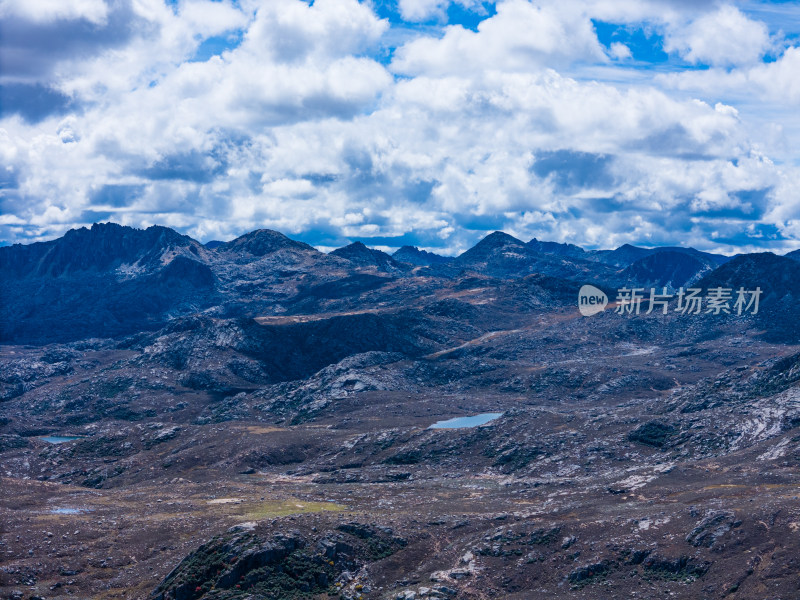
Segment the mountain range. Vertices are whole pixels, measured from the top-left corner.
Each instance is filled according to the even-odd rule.
[[[0,279],[3,283],[0,307],[0,343],[48,342],[125,335],[141,330],[156,329],[177,316],[200,312],[220,316],[235,314],[248,317],[334,310],[343,297],[370,305],[369,295],[382,288],[403,287],[406,303],[410,296],[472,276],[507,281],[535,274],[556,278],[566,289],[576,283],[591,283],[611,289],[625,286],[674,290],[696,284],[700,279],[735,281],[734,268],[723,269],[731,257],[678,247],[642,248],[626,244],[614,250],[586,251],[576,245],[532,240],[527,243],[499,231],[488,235],[471,248],[456,257],[446,257],[405,245],[391,255],[356,242],[326,254],[272,230],[256,230],[229,241],[204,245],[167,227],[153,226],[143,230],[107,223],[70,231],[53,241],[0,248]],[[766,252],[757,262],[777,288],[765,297],[766,303],[781,298],[784,305],[792,299],[793,262]],[[761,272],[750,270],[748,281],[760,282]],[[744,261],[732,262],[745,270]]]

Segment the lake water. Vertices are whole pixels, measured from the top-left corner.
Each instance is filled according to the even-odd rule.
[[[68,442],[76,439],[80,439],[82,436],[43,436],[39,439],[41,439],[52,444],[58,444]]]
[[[503,415],[502,411],[501,413],[484,413],[476,415],[464,417],[460,417],[439,421],[430,426],[429,429],[471,428],[483,425],[496,419]]]
[[[51,514],[65,514],[69,515],[74,514],[80,514],[90,512],[90,509],[76,508],[70,508],[67,507],[63,508],[55,508],[50,511]]]

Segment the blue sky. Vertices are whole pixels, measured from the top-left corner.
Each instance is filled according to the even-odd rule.
[[[800,247],[800,10],[798,2],[742,2],[670,0],[509,0],[485,3],[475,0],[268,0],[0,0],[0,244],[51,239],[74,227],[107,220],[133,226],[168,225],[201,240],[229,239],[258,227],[269,227],[327,250],[357,239],[388,250],[407,243],[450,255],[463,250],[498,228],[520,237],[569,242],[592,248],[616,247],[624,243],[686,245],[728,253],[764,249],[783,252]]]

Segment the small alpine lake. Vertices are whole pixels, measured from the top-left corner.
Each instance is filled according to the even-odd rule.
[[[50,435],[48,436],[41,436],[40,439],[49,443],[54,444],[59,444],[79,439],[83,436],[62,436]]]
[[[483,413],[471,416],[453,418],[436,422],[429,427],[429,429],[444,429],[467,428],[471,428],[484,425],[502,416],[505,413]]]

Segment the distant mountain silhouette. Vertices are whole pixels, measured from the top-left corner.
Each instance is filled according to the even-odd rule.
[[[506,278],[517,277],[538,273],[564,279],[581,279],[589,281],[616,281],[617,276],[614,269],[604,264],[562,254],[553,254],[540,252],[516,238],[500,231],[488,235],[471,248],[454,259],[449,265],[463,270],[479,272],[495,277]]]
[[[356,266],[365,267],[369,267],[373,266],[383,271],[394,272],[406,270],[407,268],[398,262],[388,254],[379,250],[369,248],[361,242],[358,241],[330,252],[330,256],[335,256],[349,261]]]
[[[276,231],[265,229],[259,229],[241,236],[227,243],[223,243],[216,248],[216,252],[244,253],[256,257],[261,257],[285,249],[289,249],[312,252],[319,252],[308,244],[292,240],[283,234]]]
[[[796,343],[800,341],[800,320],[796,319],[800,300],[800,265],[797,261],[768,252],[738,255],[700,280],[695,286],[706,290],[719,287],[732,289],[735,296],[737,289],[753,290],[758,286],[762,291],[757,321],[765,331],[765,337],[771,341]]]
[[[593,256],[599,261],[611,265],[619,267],[625,267],[651,254],[651,250],[634,246],[629,244],[625,244],[613,250],[604,250],[594,251]]]
[[[509,253],[520,252],[524,253],[526,249],[525,243],[518,239],[508,234],[499,231],[495,231],[482,239],[474,246],[463,253],[456,258],[456,262],[460,264],[472,264],[493,259],[497,256],[499,252]]]
[[[730,258],[726,256],[699,251],[693,248],[677,247],[672,246],[653,248],[645,248],[634,246],[630,244],[625,244],[613,250],[599,250],[590,252],[590,257],[603,263],[619,267],[626,267],[639,260],[657,253],[668,252],[688,254],[716,265],[724,264]]]
[[[787,258],[791,258],[791,259],[800,261],[800,249],[789,252],[784,256]]]
[[[654,288],[661,289],[665,287],[671,291],[691,285],[703,276],[711,272],[717,265],[708,260],[703,260],[700,256],[682,252],[668,251],[650,253],[622,270],[620,274],[621,278],[628,283],[642,286],[646,288]]]
[[[424,266],[440,264],[444,264],[452,261],[452,257],[447,257],[419,249],[413,246],[403,246],[391,255],[396,261],[417,265]]]
[[[698,282],[698,286],[711,287],[728,287],[735,288],[744,287],[748,289],[760,286],[765,293],[761,300],[767,303],[780,301],[786,299],[800,299],[800,265],[797,261],[768,252],[739,255],[709,274]]]
[[[526,245],[532,250],[542,253],[569,256],[577,258],[589,258],[586,251],[578,246],[572,244],[543,241],[532,238]]]

